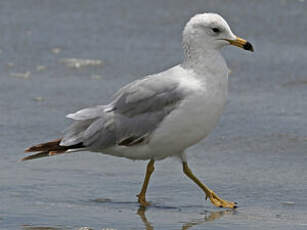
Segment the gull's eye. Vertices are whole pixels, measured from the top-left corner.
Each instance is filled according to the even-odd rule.
[[[212,31],[215,33],[220,33],[220,29],[215,27],[211,29],[213,30]]]

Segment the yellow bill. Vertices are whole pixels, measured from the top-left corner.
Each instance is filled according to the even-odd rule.
[[[254,51],[252,44],[244,39],[240,38],[241,37],[236,37],[236,39],[234,40],[229,40],[227,39],[228,42],[232,45],[242,48],[246,50],[248,50],[252,52]]]

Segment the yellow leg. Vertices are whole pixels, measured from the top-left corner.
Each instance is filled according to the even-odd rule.
[[[150,160],[147,166],[146,173],[143,185],[141,191],[137,196],[138,198],[138,202],[139,202],[141,207],[145,207],[150,205],[150,203],[146,201],[145,197],[146,193],[146,192],[150,178],[150,177],[154,170],[154,160]]]
[[[206,195],[206,199],[209,198],[212,203],[217,207],[230,208],[235,208],[237,207],[235,202],[232,202],[224,200],[218,197],[213,191],[209,189],[206,185],[202,184],[196,176],[194,176],[192,172],[188,166],[187,162],[183,162],[183,170],[186,175],[191,179],[204,191]]]

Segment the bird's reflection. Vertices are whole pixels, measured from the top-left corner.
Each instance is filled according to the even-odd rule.
[[[205,211],[202,215],[204,216],[201,218],[197,219],[193,219],[187,222],[182,223],[181,230],[186,230],[191,228],[194,226],[200,225],[205,223],[214,221],[226,215],[232,215],[236,214],[236,210],[223,210],[219,211]],[[141,219],[144,225],[144,229],[149,230],[154,230],[153,224],[147,219],[146,214],[146,208],[144,208],[140,207],[137,212],[138,215]],[[23,230],[67,230],[72,228],[61,227],[59,226],[56,227],[46,226],[39,226],[23,225]],[[94,229],[86,227],[84,227],[84,229],[94,230]],[[83,229],[83,228],[80,228],[80,230]]]
[[[205,213],[203,218],[195,220],[192,220],[188,222],[183,223],[182,227],[181,228],[182,230],[186,230],[194,226],[206,223],[207,222],[211,222],[216,220],[220,218],[225,215],[231,215],[235,214],[235,210],[224,210],[220,211],[215,211],[209,212],[209,211]],[[140,207],[137,212],[137,213],[140,217],[144,225],[146,230],[154,230],[154,228],[151,223],[147,218],[145,214],[146,210],[146,208]]]
[[[142,221],[145,226],[145,229],[148,230],[154,230],[154,229],[151,224],[147,219],[145,215],[146,208],[144,207],[140,207],[137,212],[137,213],[140,217]]]

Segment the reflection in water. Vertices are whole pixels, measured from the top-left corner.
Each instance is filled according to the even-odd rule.
[[[224,211],[207,212],[204,217],[204,218],[197,220],[193,220],[189,222],[183,224],[182,229],[183,230],[185,230],[191,228],[192,226],[199,225],[204,223],[213,221],[220,218],[225,215],[231,215],[235,214],[235,210],[222,210]]]
[[[203,218],[197,220],[193,220],[185,223],[183,224],[181,229],[184,230],[186,230],[194,226],[199,225],[204,223],[213,221],[218,219],[225,215],[231,215],[235,214],[235,210],[223,210],[221,211],[216,211],[210,212],[208,211]],[[137,213],[140,217],[144,225],[146,230],[154,230],[154,228],[151,224],[146,217],[145,212],[146,212],[146,208],[140,207],[137,212]]]
[[[198,219],[194,219],[188,222],[183,223],[181,229],[185,230],[189,229],[194,226],[203,224],[207,222],[211,222],[216,220],[224,216],[225,215],[233,215],[237,212],[234,210],[224,210],[220,211],[211,211],[213,212],[207,211],[206,210],[203,217]],[[58,227],[38,226],[24,225],[22,226],[24,230],[72,230],[72,228],[62,227]],[[149,221],[148,220],[145,214],[146,210],[146,208],[144,208],[140,207],[137,212],[137,213],[140,217],[143,223],[146,230],[154,230],[154,227],[153,227],[151,222]],[[94,230],[94,229],[87,227],[82,227],[77,230]]]
[[[146,208],[142,207],[140,207],[137,212],[137,213],[140,217],[145,226],[145,229],[148,230],[152,230],[154,229],[151,224],[147,219],[145,215]]]

